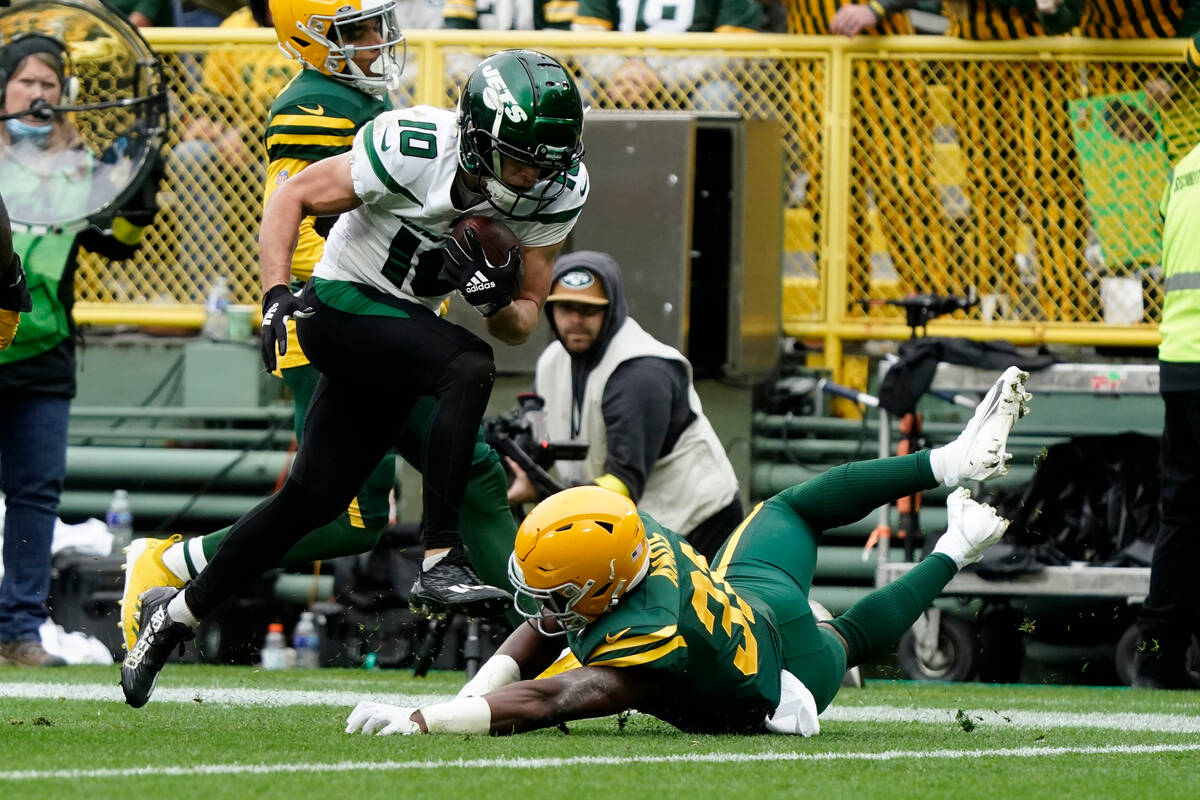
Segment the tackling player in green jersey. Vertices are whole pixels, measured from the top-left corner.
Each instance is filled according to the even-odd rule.
[[[770,732],[809,735],[819,732],[817,716],[834,699],[846,669],[890,646],[909,628],[961,567],[974,562],[1002,536],[1008,522],[960,488],[948,500],[948,528],[930,555],[899,581],[877,590],[829,622],[815,622],[807,601],[822,531],[851,522],[899,496],[1003,473],[1011,456],[1005,450],[1009,429],[1027,409],[1026,374],[1013,366],[996,382],[961,435],[947,446],[906,456],[842,465],[761,503],[730,537],[709,565],[682,539],[637,510],[628,498],[600,487],[574,487],[545,500],[521,523],[510,565],[519,610],[527,619],[452,701],[412,709],[363,701],[349,716],[347,733],[514,733],[633,708],[654,715],[690,732]],[[561,651],[564,631],[566,644],[581,666],[535,681]]]

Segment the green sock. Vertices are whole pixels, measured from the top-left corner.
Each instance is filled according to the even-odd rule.
[[[460,525],[463,541],[470,551],[471,561],[479,577],[490,585],[512,591],[507,572],[508,559],[512,552],[517,526],[507,500],[507,478],[498,456],[489,446],[484,453],[477,446],[476,459],[472,466],[461,512]]]
[[[830,622],[848,643],[847,668],[855,666],[872,657],[888,651],[914,623],[940,593],[957,571],[952,559],[939,553],[935,553],[918,564],[913,569],[896,581],[872,592]]]
[[[938,485],[930,468],[929,451],[923,450],[914,454],[845,464],[831,469],[805,482],[779,492],[775,497],[786,503],[816,531],[823,531],[855,522],[877,508],[909,494],[934,488]]]

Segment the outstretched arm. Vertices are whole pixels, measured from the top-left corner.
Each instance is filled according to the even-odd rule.
[[[507,735],[552,726],[566,721],[610,715],[635,707],[658,690],[653,680],[640,671],[603,667],[580,667],[543,679],[511,682],[481,696],[460,696],[453,700],[416,709],[366,702],[360,703],[350,715],[346,731],[383,734],[446,733]],[[476,680],[500,659],[513,659],[514,649],[506,653],[499,652],[485,664]],[[529,644],[524,635],[516,644]],[[511,636],[504,648],[514,642]]]
[[[580,667],[543,680],[523,680],[482,697],[490,711],[489,732],[495,735],[506,735],[538,729],[577,719],[601,717],[622,712],[636,705],[653,692],[653,683],[643,675],[619,668],[597,667]],[[419,709],[413,718],[424,732],[442,732],[444,724],[438,706]]]

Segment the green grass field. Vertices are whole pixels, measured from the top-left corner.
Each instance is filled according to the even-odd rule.
[[[682,797],[939,798],[994,800],[1013,797],[1153,799],[1194,797],[1200,781],[1200,693],[1145,692],[1108,688],[871,682],[863,689],[845,689],[822,717],[822,734],[814,739],[685,735],[645,715],[573,723],[568,734],[552,730],[510,738],[448,736],[370,737],[343,734],[346,716],[359,698],[411,704],[414,697],[449,696],[464,679],[459,672],[414,679],[408,672],[331,670],[268,673],[249,668],[170,664],[148,706],[134,711],[121,702],[117,667],[78,667],[40,671],[0,668],[1,748],[0,798],[294,798],[367,798],[600,797]]]

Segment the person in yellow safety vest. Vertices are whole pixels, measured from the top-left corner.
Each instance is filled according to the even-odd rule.
[[[1152,561],[1149,592],[1140,614],[1136,672],[1132,683],[1135,688],[1179,689],[1200,688],[1200,682],[1187,666],[1187,653],[1194,637],[1200,634],[1200,591],[1192,573],[1200,562],[1200,506],[1195,489],[1200,482],[1200,260],[1200,225],[1200,149],[1198,145],[1175,166],[1164,192],[1161,209],[1163,215],[1162,252],[1165,297],[1159,353],[1160,389],[1165,408],[1161,455],[1161,520]]]

